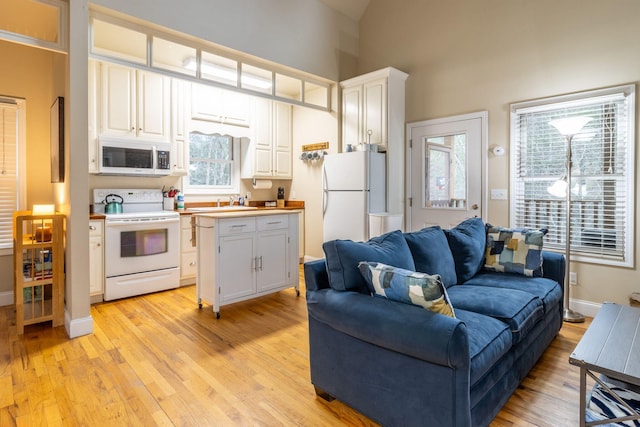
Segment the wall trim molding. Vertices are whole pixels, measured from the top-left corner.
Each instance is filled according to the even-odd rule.
[[[570,299],[570,308],[582,314],[587,317],[594,317],[602,306],[602,304],[592,302],[583,300]]]
[[[65,311],[65,327],[67,334],[70,338],[74,338],[79,337],[84,335],[88,335],[93,333],[93,320],[91,316],[86,317],[77,319],[71,319],[70,314],[66,309]]]
[[[3,292],[0,292],[0,306],[4,306],[13,305],[14,303],[14,295],[13,291],[7,291]]]

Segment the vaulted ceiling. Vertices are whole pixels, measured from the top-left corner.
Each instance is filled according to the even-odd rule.
[[[369,3],[369,0],[321,0],[330,7],[342,13],[357,22],[359,22],[361,18]]]

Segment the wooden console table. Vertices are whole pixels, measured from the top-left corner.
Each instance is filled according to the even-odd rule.
[[[580,367],[580,426],[590,426],[630,420],[640,419],[640,415],[635,412],[627,403],[617,397],[603,381],[593,373],[598,373],[622,382],[640,386],[640,309],[611,303],[604,303],[572,354],[569,359],[570,363]],[[620,403],[628,409],[632,415],[614,419],[585,423],[587,393],[586,392],[586,378],[587,374],[606,390],[612,393]]]

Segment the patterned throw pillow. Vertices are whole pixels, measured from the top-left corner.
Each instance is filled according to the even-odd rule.
[[[542,277],[542,261],[543,239],[549,230],[543,229],[535,229],[517,228],[511,229],[492,226],[487,223],[487,241],[485,257],[485,269],[494,271],[516,273],[532,277]]]
[[[434,275],[402,269],[375,262],[360,262],[358,266],[370,289],[374,295],[384,297],[394,301],[420,306],[428,310],[451,317],[456,317],[444,286],[439,275]]]

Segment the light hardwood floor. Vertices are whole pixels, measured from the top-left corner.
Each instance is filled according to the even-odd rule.
[[[254,300],[223,307],[218,321],[208,304],[201,311],[197,308],[194,286],[92,306],[94,334],[68,340],[63,327],[53,328],[46,324],[26,327],[24,336],[16,336],[14,307],[0,307],[0,426],[266,426],[371,426],[375,423],[338,401],[328,403],[316,397],[309,379],[307,318],[303,283],[301,279],[302,296],[297,297],[292,289]],[[568,357],[586,328],[587,324],[577,325],[565,324],[557,338],[493,422],[491,426],[578,426],[578,369],[568,363]]]

